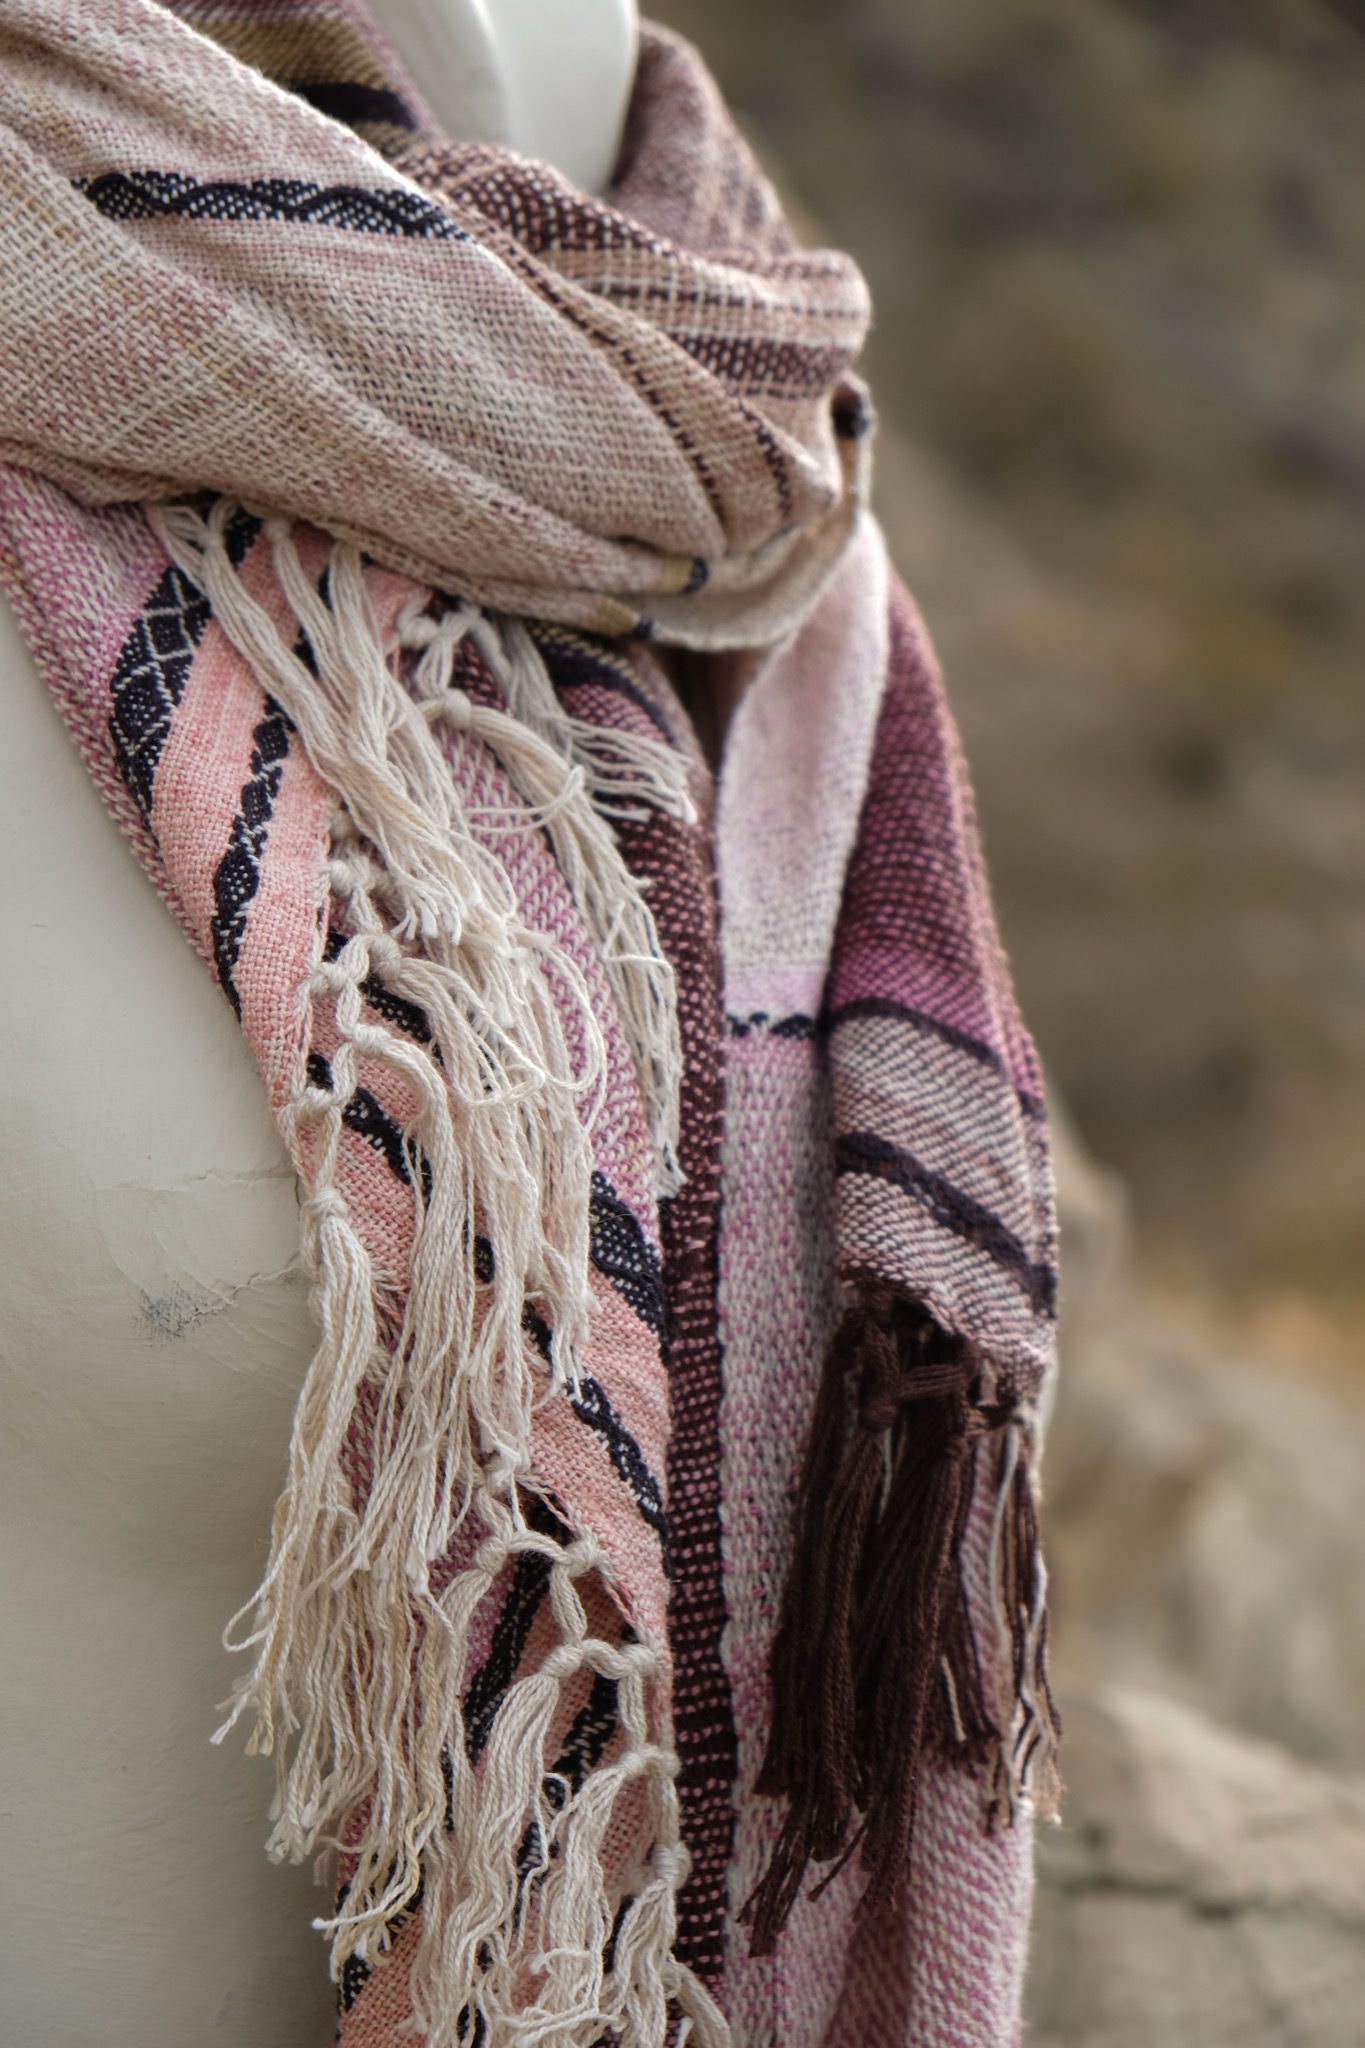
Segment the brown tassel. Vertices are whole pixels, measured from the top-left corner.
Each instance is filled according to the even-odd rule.
[[[1016,1749],[1050,1759],[1056,1721],[1045,1673],[1045,1635],[1032,1482],[1012,1407],[999,1403],[971,1349],[891,1287],[865,1285],[847,1309],[827,1355],[796,1503],[795,1547],[770,1664],[772,1707],[770,1741],[756,1789],[788,1800],[787,1816],[770,1866],[744,1909],[754,1955],[770,1954],[799,1894],[809,1865],[838,1858],[823,1884],[860,1848],[867,1911],[894,1904],[908,1865],[924,1756],[940,1750],[971,1764],[994,1763],[992,1807],[1013,1810],[1020,1778]],[[959,1574],[978,1447],[990,1437],[1001,1453],[998,1550],[1002,1634],[1013,1655],[999,1687],[1014,1696],[991,1712]]]

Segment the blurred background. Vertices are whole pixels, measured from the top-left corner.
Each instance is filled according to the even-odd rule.
[[[1059,1111],[1064,1296],[1063,1375],[1045,1464],[1070,1793],[1063,1827],[1043,1832],[1027,2041],[1043,2048],[1360,2048],[1365,2037],[1365,653],[1365,0],[700,0],[658,0],[653,10],[699,43],[809,235],[851,248],[871,279],[878,319],[866,361],[881,415],[879,498],[894,554],[933,628],[972,764],[1002,928]]]

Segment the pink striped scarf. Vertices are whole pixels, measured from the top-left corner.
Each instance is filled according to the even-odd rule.
[[[299,1402],[266,1577],[228,1633],[247,1659],[230,1714],[276,1762],[271,1855],[336,1857],[330,1955],[349,2048],[429,2043],[994,2044],[1014,2039],[1030,1891],[1029,1815],[1056,1795],[1035,1485],[1038,1417],[1053,1361],[1054,1230],[1041,1080],[994,930],[964,770],[925,635],[865,508],[869,412],[851,372],[868,318],[864,286],[846,257],[800,249],[693,52],[647,30],[617,183],[599,204],[528,161],[444,139],[358,0],[12,0],[0,21],[0,577],[96,787],[240,1019],[295,1166],[320,1336]],[[756,658],[713,781],[685,710],[732,648]]]

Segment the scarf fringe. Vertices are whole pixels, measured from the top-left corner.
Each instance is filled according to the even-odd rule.
[[[593,933],[634,1058],[656,1152],[656,1181],[661,1197],[676,1193],[681,1183],[678,1158],[682,1054],[671,976],[641,884],[624,863],[610,821],[656,809],[686,820],[694,819],[686,757],[661,740],[601,731],[565,713],[531,634],[514,618],[495,621],[466,606],[433,620],[417,599],[399,619],[398,645],[420,651],[413,672],[413,691],[429,721],[486,744],[525,803],[518,821],[544,829],[575,902]],[[456,655],[468,635],[504,689],[506,711],[478,704],[452,682]]]
[[[885,1284],[858,1284],[827,1355],[796,1505],[796,1543],[771,1658],[772,1731],[756,1790],[787,1801],[786,1817],[768,1869],[743,1909],[755,1956],[772,1954],[813,1863],[832,1863],[812,1897],[858,1852],[867,1879],[860,1910],[876,1912],[896,1904],[908,1869],[925,1760],[941,1753],[982,1773],[986,1825],[1011,1822],[1023,1810],[1055,1813],[1060,1788],[1055,1764],[1059,1724],[1046,1670],[1046,1573],[1039,1547],[1033,1423],[1026,1405],[996,1388],[991,1370],[912,1302]],[[990,1569],[995,1641],[977,1644],[962,1578],[963,1551],[981,1456],[996,1461]]]
[[[228,1649],[255,1653],[214,1741],[250,1716],[248,1750],[275,1756],[272,1859],[344,1854],[351,1872],[342,1912],[323,1922],[336,1980],[352,1956],[371,1966],[391,1947],[395,1920],[423,1901],[411,1983],[415,2014],[431,2041],[464,2041],[473,2011],[484,2013],[489,2042],[533,2038],[588,2048],[612,2027],[627,2048],[664,2048],[670,1997],[690,2012],[698,2048],[726,2048],[726,2024],[672,1953],[676,1894],[685,1877],[672,1749],[658,1740],[660,1658],[654,1646],[592,1637],[575,1581],[609,1566],[586,1537],[561,1545],[526,1524],[532,1406],[575,1380],[589,1317],[590,1123],[604,1086],[606,1052],[587,986],[570,961],[522,924],[503,868],[473,836],[433,728],[444,718],[488,741],[552,839],[570,885],[602,942],[653,1114],[662,1173],[676,1175],[678,1044],[670,978],[649,916],[593,803],[571,728],[553,741],[447,687],[457,635],[408,616],[399,639],[422,648],[416,697],[390,672],[353,545],[334,544],[320,595],[285,521],[266,517],[276,575],[307,646],[301,659],[238,578],[225,539],[236,506],[220,498],[204,517],[188,505],[149,507],[149,519],[178,568],[205,592],[218,625],[298,731],[309,760],[338,799],[327,882],[349,936],[332,960],[318,959],[303,994],[333,1008],[338,1039],[325,1086],[305,1075],[277,1111],[300,1176],[303,1250],[321,1337],[300,1395],[265,1578],[223,1634]],[[416,1100],[406,1137],[415,1217],[409,1288],[400,1300],[359,1234],[338,1176],[343,1119],[364,1059],[386,1064]],[[509,1562],[533,1550],[550,1555],[549,1603],[559,1642],[503,1695],[477,1770],[466,1759],[462,1704],[474,1618]],[[621,1740],[576,1789],[552,1774],[548,1743],[570,1688],[591,1671],[616,1684]],[[611,1898],[601,1850],[625,1794],[643,1803],[652,1847],[630,1903]],[[363,985],[372,973],[429,1019],[429,1049],[365,1022]],[[528,1303],[552,1330],[548,1377],[522,1326]],[[639,802],[671,792],[658,762],[626,787]],[[577,1060],[551,990],[556,984],[576,1015]],[[467,1562],[447,1570],[461,1532]],[[525,1843],[542,1845],[528,1876]]]
[[[729,2048],[729,2029],[704,1990],[674,1956],[676,1896],[688,1873],[675,1784],[677,1756],[650,1738],[650,1692],[661,1674],[657,1652],[642,1642],[611,1643],[591,1635],[574,1581],[604,1567],[595,1547],[581,1540],[564,1548],[525,1529],[514,1538],[492,1539],[479,1552],[486,1591],[500,1567],[532,1547],[552,1558],[548,1594],[561,1624],[562,1640],[538,1670],[512,1684],[499,1710],[477,1770],[468,1760],[457,1680],[451,1684],[441,1808],[422,1842],[422,1919],[409,1981],[414,2016],[423,2037],[433,2043],[562,2041],[566,2048],[595,2048],[609,2029],[627,2048],[665,2048],[670,2001],[699,2015],[693,2037],[701,2048]],[[554,1726],[566,1681],[589,1671],[614,1683],[623,1742],[620,1754],[590,1770],[577,1790],[552,1769]],[[381,1906],[356,1907],[357,1888],[378,1875],[390,1846],[367,1834],[346,1848],[357,1867],[337,1916],[315,1924],[333,1939],[334,1975],[349,1954],[374,1967],[391,1945],[394,1917],[415,1902],[392,1894]],[[625,1800],[643,1801],[643,1826],[652,1844],[624,1899],[613,1897],[604,1878],[606,1842]],[[466,1594],[441,1602],[450,1636],[462,1641],[470,1616]]]

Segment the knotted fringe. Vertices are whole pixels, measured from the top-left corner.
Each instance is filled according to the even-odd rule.
[[[658,1191],[667,1196],[680,1186],[677,1150],[682,1055],[671,981],[641,884],[625,867],[608,820],[658,809],[689,820],[695,815],[687,786],[687,760],[660,739],[601,731],[565,713],[530,632],[515,618],[495,621],[463,605],[433,620],[417,597],[398,621],[398,645],[420,651],[413,673],[413,692],[429,720],[484,742],[526,804],[520,820],[543,827],[576,904],[597,939],[619,1017],[635,1056],[647,1117],[655,1136]],[[467,634],[503,688],[506,710],[478,704],[452,682],[456,654]]]
[[[447,715],[487,740],[546,828],[594,927],[628,1024],[665,1169],[676,1141],[677,1038],[670,981],[648,914],[600,817],[570,734],[559,744],[439,690],[457,630],[429,633],[411,611],[404,630],[425,661],[420,704],[389,669],[354,546],[334,545],[320,596],[284,521],[266,518],[276,576],[308,646],[306,663],[240,581],[224,540],[235,506],[219,499],[204,517],[188,505],[148,508],[153,526],[182,572],[205,591],[218,625],[289,719],[338,805],[328,880],[347,938],[333,959],[318,959],[304,993],[311,1005],[333,1005],[338,1038],[326,1087],[300,1077],[277,1112],[301,1178],[302,1243],[321,1335],[298,1402],[266,1576],[223,1640],[255,1655],[216,1741],[249,1714],[249,1749],[276,1757],[270,1856],[295,1861],[343,1849],[351,1872],[341,1910],[318,1926],[331,1937],[331,1969],[382,1958],[399,1915],[423,1903],[411,1988],[415,2017],[431,2043],[463,2041],[476,2013],[490,2042],[540,2040],[587,2048],[612,2029],[626,2048],[664,2048],[671,2000],[689,2015],[698,2048],[725,2048],[729,2030],[704,1991],[673,1958],[674,1902],[686,1868],[656,1648],[593,1636],[576,1582],[610,1567],[588,1537],[559,1542],[526,1520],[532,1406],[574,1380],[589,1315],[590,1120],[605,1077],[605,1048],[588,989],[570,960],[522,923],[504,868],[473,836],[433,727]],[[415,1164],[410,1285],[401,1301],[371,1255],[338,1176],[343,1121],[362,1057],[391,1069],[417,1105],[404,1136]],[[559,1638],[535,1669],[509,1684],[474,1769],[461,1712],[473,1620],[512,1560],[536,1550],[549,1558],[547,1606]],[[619,1742],[576,1788],[554,1773],[551,1743],[570,1688],[593,1672],[616,1684]],[[649,1851],[623,1899],[608,1882],[601,1853],[621,1797],[640,1809]],[[366,1022],[362,988],[371,975],[426,1015],[430,1047]],[[528,1303],[552,1332],[548,1378],[522,1327]],[[367,1485],[352,1485],[357,1404],[364,1406]],[[632,798],[668,797],[667,777],[654,762]],[[576,1015],[576,1061],[553,989]],[[541,1845],[528,1873],[524,1843]]]
[[[795,1509],[796,1542],[771,1659],[772,1731],[756,1789],[789,1802],[785,1822],[769,1868],[744,1908],[755,1956],[771,1953],[801,1891],[808,1865],[836,1860],[823,1885],[857,1849],[867,1877],[861,1909],[875,1912],[895,1902],[907,1872],[925,1758],[938,1752],[983,1770],[988,1825],[1025,1807],[1055,1809],[1057,1719],[1046,1673],[1045,1572],[1039,1546],[1029,1417],[964,1345],[883,1282],[858,1286],[826,1357]],[[992,1595],[998,1638],[983,1654],[975,1639],[960,1567],[980,1457],[994,1457],[996,1489],[991,1552]]]

